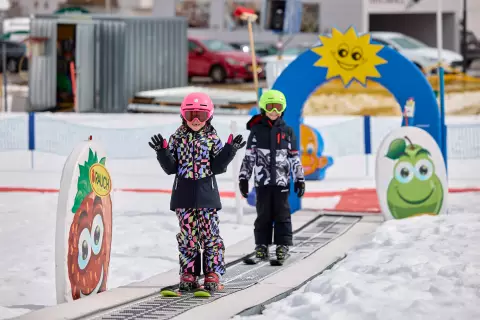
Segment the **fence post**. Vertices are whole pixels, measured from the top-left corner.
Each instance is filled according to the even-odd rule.
[[[236,213],[237,219],[237,223],[239,224],[243,223],[243,204],[242,197],[240,193],[238,182],[238,175],[240,167],[240,157],[235,156],[232,162],[232,178],[234,186],[235,200]],[[237,134],[237,125],[236,121],[231,121],[231,131],[234,136]]]
[[[31,169],[34,169],[34,160],[35,140],[35,113],[33,112],[29,112],[28,117],[28,147],[31,154]]]
[[[366,176],[370,175],[369,174],[369,159],[371,152],[371,121],[370,116],[366,115],[368,116],[364,116],[364,147],[366,172]]]

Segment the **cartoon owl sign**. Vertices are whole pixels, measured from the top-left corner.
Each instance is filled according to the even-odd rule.
[[[56,280],[57,302],[61,303],[74,300],[95,294],[106,290],[109,269],[112,235],[112,202],[111,198],[112,182],[110,175],[106,167],[106,155],[101,146],[95,142],[91,140],[81,143],[72,151],[65,164],[62,174],[57,211],[56,242]]]
[[[416,127],[402,127],[388,134],[380,146],[377,154],[376,165],[376,189],[381,209],[386,219],[402,219],[422,215],[437,215],[445,213],[447,206],[448,186],[445,163],[441,152],[435,140],[425,131]]]

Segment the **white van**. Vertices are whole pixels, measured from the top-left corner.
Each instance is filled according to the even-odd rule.
[[[26,17],[17,17],[13,18],[8,18],[3,21],[3,34],[11,34],[8,40],[15,42],[22,42],[27,39],[30,31],[30,18]]]

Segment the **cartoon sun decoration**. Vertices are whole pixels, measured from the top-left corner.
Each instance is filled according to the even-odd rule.
[[[348,86],[354,79],[366,86],[367,77],[381,77],[376,67],[377,66],[388,62],[376,54],[383,48],[384,45],[370,44],[370,34],[365,34],[358,37],[353,27],[350,27],[344,34],[333,27],[331,38],[326,36],[319,36],[322,44],[323,45],[310,49],[321,57],[314,65],[315,66],[327,68],[326,80],[336,77],[340,77],[344,85]]]

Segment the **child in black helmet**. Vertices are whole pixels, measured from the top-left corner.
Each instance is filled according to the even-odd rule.
[[[276,244],[276,254],[278,260],[284,260],[288,252],[288,247],[292,245],[292,228],[290,206],[288,200],[291,173],[294,179],[294,190],[298,197],[302,197],[305,190],[304,172],[300,161],[296,138],[292,128],[287,125],[283,119],[283,113],[286,107],[286,99],[282,92],[275,90],[269,90],[261,96],[259,104],[262,113],[253,117],[247,124],[247,128],[250,132],[247,143],[247,150],[241,166],[239,177],[239,190],[246,199],[249,191],[248,183],[253,171],[256,191],[256,201],[257,217],[255,221],[254,228],[256,258],[263,259],[268,259],[268,247],[272,242],[272,232],[274,229],[274,244]]]

